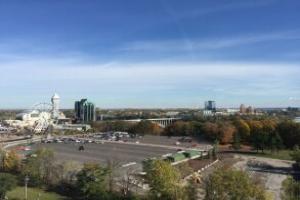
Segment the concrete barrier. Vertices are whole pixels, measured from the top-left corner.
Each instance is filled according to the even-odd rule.
[[[30,139],[26,139],[17,141],[9,142],[4,143],[3,149],[7,149],[7,148],[23,144],[27,144],[33,142],[37,142],[41,141],[41,137],[39,136],[40,137],[35,137]]]

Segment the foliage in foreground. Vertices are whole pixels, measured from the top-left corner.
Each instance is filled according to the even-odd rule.
[[[35,188],[28,188],[28,198],[29,200],[34,199],[47,200],[65,200],[68,198],[58,195],[57,193],[51,192],[47,192],[41,189]],[[24,199],[24,187],[18,187],[13,190],[12,190],[7,193],[8,199]]]
[[[185,193],[185,189],[181,184],[181,176],[179,171],[178,171],[167,162],[160,160],[156,160],[152,162],[151,166],[147,168],[146,174],[146,179],[150,187],[150,198],[153,199],[176,200],[182,199],[186,199],[187,198],[187,194]]]
[[[17,182],[16,178],[12,175],[7,173],[0,173],[0,199],[5,199],[6,193],[11,190],[17,186]]]
[[[229,169],[218,169],[207,178],[204,183],[206,192],[205,200],[220,200],[229,199],[242,200],[240,199],[247,200],[266,200],[266,195],[259,185],[256,185],[245,172]]]
[[[283,189],[282,196],[281,195],[282,200],[293,200],[300,199],[300,182],[295,180],[291,177],[288,177],[287,179],[283,181],[282,186]]]

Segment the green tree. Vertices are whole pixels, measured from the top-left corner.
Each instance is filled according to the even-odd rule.
[[[176,200],[183,199],[185,198],[185,188],[182,187],[180,183],[181,177],[180,173],[176,169],[172,167],[170,163],[160,160],[154,160],[151,165],[151,167],[147,167],[147,172],[146,179],[150,187],[150,195],[152,199]]]
[[[108,188],[108,176],[109,172],[107,168],[102,167],[98,164],[92,163],[86,163],[81,171],[78,173],[77,178],[77,187],[80,191],[83,197],[86,199],[92,200],[109,199],[109,193],[107,192]]]
[[[1,199],[5,199],[6,193],[11,190],[15,188],[17,186],[17,182],[16,178],[12,175],[7,173],[0,173],[0,197]]]
[[[229,169],[218,169],[207,178],[204,182],[206,193],[205,200],[223,200],[227,199],[236,200],[264,200],[265,198],[265,193],[259,186],[255,185],[246,173],[242,171],[238,171]]]
[[[24,176],[27,175],[30,177],[30,184],[35,185],[39,185],[43,183],[47,185],[52,184],[56,182],[60,172],[58,171],[55,158],[54,157],[54,151],[49,149],[43,148],[37,150],[27,159],[22,172]]]
[[[212,157],[213,159],[217,159],[218,158],[219,146],[219,141],[216,139],[214,142],[212,150],[211,154],[212,152]]]
[[[232,147],[234,148],[232,149],[239,150],[241,147],[241,139],[239,131],[238,133],[237,131],[234,135]]]
[[[281,137],[277,131],[274,131],[270,133],[269,136],[268,141],[269,139],[268,145],[271,150],[271,152],[277,151],[275,152],[277,152],[282,148],[283,144]]]
[[[285,146],[290,148],[296,145],[300,144],[300,124],[292,121],[282,121],[284,122],[280,122],[277,127],[277,130],[279,134],[282,139],[282,141]]]
[[[282,200],[295,200],[300,199],[300,182],[295,180],[291,177],[288,177],[287,179],[283,181],[282,186],[283,191],[281,195]]]
[[[300,166],[300,150],[298,149],[294,150],[291,154],[290,152],[290,155],[292,158],[296,163],[299,168]]]

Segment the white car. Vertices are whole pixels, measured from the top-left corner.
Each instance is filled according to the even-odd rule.
[[[24,151],[31,151],[31,147],[27,146],[24,148]]]
[[[62,143],[63,141],[59,139],[58,139],[53,140],[57,143]]]

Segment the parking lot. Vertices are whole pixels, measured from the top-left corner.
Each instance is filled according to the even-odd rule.
[[[131,144],[123,143],[106,143],[102,144],[90,143],[83,144],[74,142],[72,143],[40,143],[32,145],[32,150],[43,147],[49,148],[54,150],[56,158],[61,161],[75,161],[83,163],[86,162],[97,162],[105,164],[109,161],[119,162],[120,166],[130,163],[135,162],[134,168],[141,169],[141,161],[147,158],[164,155],[164,154],[176,152],[176,149],[171,149],[159,147],[143,146]],[[83,145],[85,149],[84,151],[79,151],[79,146]]]

